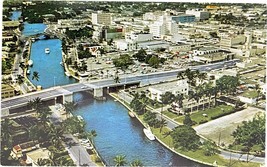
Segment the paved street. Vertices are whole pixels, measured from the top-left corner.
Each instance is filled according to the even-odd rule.
[[[66,134],[62,135],[65,137],[65,142],[63,142],[63,144],[68,152],[70,156],[73,160],[76,165],[79,166],[86,164],[86,166],[96,166],[96,164],[92,162],[90,156],[86,150],[72,134]],[[59,114],[57,110],[56,112],[54,106],[51,107],[52,111],[51,119],[52,121],[55,125],[59,125],[57,124],[62,121],[61,119],[60,112]]]

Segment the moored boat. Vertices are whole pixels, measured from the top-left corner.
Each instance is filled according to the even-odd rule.
[[[50,49],[49,48],[45,48],[45,53],[48,54],[50,53]]]
[[[134,118],[135,116],[133,112],[129,111],[128,113],[131,118]]]
[[[155,137],[152,132],[148,127],[148,129],[144,128],[143,131],[150,141],[151,140],[155,140]]]
[[[33,65],[33,61],[31,60],[29,60],[28,63],[29,66],[32,66]]]

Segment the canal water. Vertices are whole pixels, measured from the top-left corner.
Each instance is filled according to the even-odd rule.
[[[128,112],[126,108],[119,103],[114,101],[112,98],[108,97],[107,101],[99,101],[92,99],[91,95],[84,93],[76,93],[74,96],[74,101],[78,103],[78,107],[74,113],[76,115],[81,115],[84,119],[87,124],[85,129],[89,131],[96,130],[97,136],[94,141],[95,141],[96,148],[103,159],[108,166],[112,166],[115,165],[113,158],[117,155],[121,154],[126,155],[126,159],[129,165],[134,160],[138,159],[142,161],[143,165],[148,166],[164,166],[162,167],[171,166],[204,166],[191,161],[177,155],[173,153],[156,141],[151,141],[144,135],[143,130],[143,126],[137,119],[133,119],[128,116]]]
[[[22,12],[17,10],[15,11],[13,11],[11,16],[9,17],[12,21],[16,21],[19,20],[20,15],[21,17]]]
[[[24,28],[22,32],[22,35],[27,36],[25,37],[29,36],[43,33],[44,31],[47,27],[45,24],[39,23],[29,24],[31,23],[24,22],[23,25],[24,23]]]
[[[32,44],[30,55],[30,59],[33,60],[33,66],[29,68],[31,72],[29,76],[29,78],[34,85],[41,85],[43,89],[44,88],[47,88],[55,86],[64,85],[73,83],[78,82],[73,78],[69,78],[69,77],[65,75],[64,68],[60,63],[62,60],[61,41],[58,39],[51,39],[47,40],[39,40],[33,43]],[[39,74],[39,81],[33,80],[32,81],[32,76],[34,71],[37,71]],[[49,48],[51,53],[47,54],[45,52],[45,48]]]

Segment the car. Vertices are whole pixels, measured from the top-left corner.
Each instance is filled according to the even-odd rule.
[[[89,87],[87,86],[82,86],[81,89],[85,89]]]

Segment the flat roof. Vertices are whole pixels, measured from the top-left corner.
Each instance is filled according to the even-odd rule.
[[[148,88],[157,89],[158,90],[167,92],[168,91],[172,92],[172,91],[177,89],[177,81],[173,82],[171,82],[155,85],[151,86]]]
[[[33,160],[33,162],[35,162],[40,158],[45,159],[49,159],[49,157],[50,151],[46,149],[38,149],[27,153],[25,154]]]

